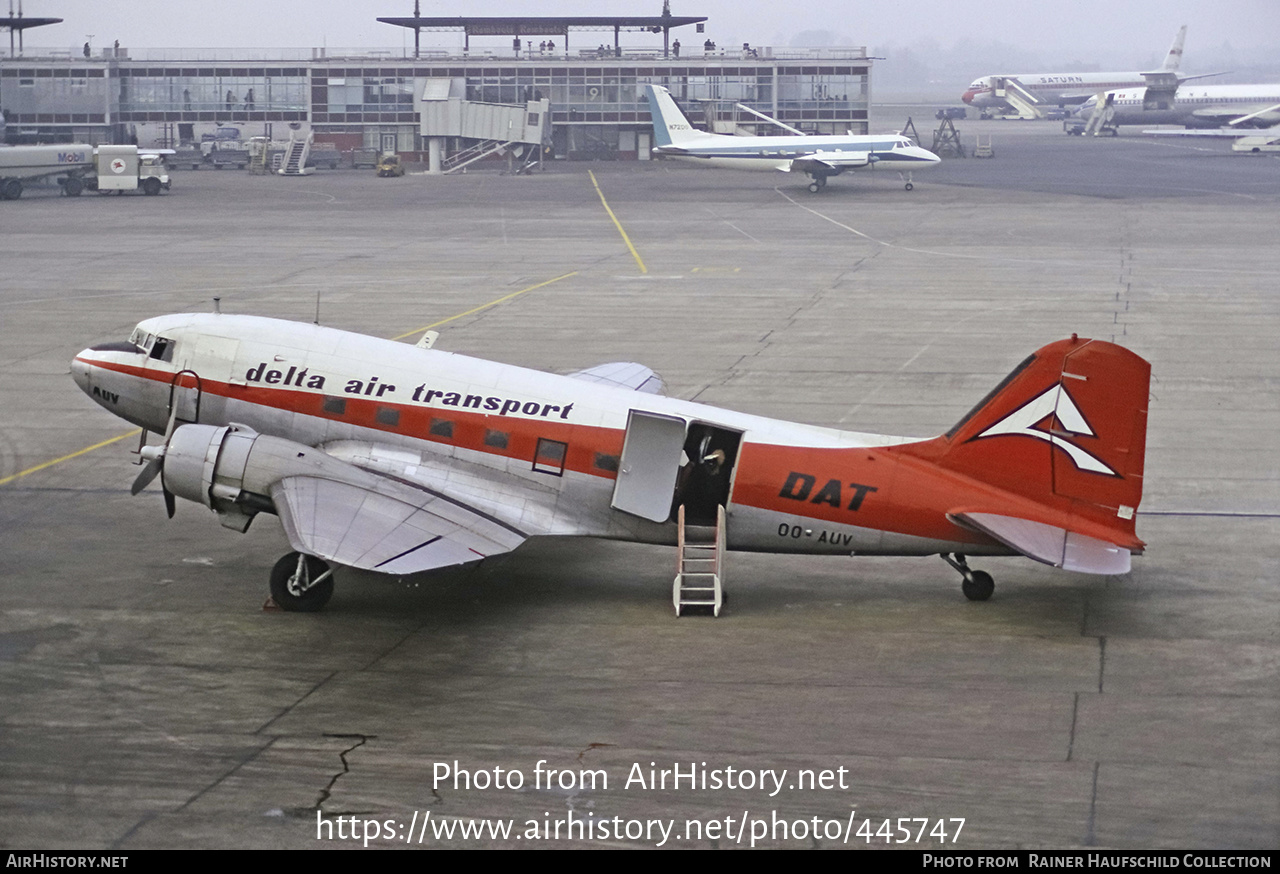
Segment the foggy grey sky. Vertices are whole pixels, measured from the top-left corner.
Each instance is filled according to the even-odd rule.
[[[708,16],[707,36],[723,45],[792,45],[803,32],[823,31],[836,44],[919,49],[932,43],[945,50],[979,51],[994,44],[1017,47],[1028,61],[1118,64],[1122,70],[1162,57],[1178,26],[1189,25],[1184,69],[1195,70],[1197,53],[1208,56],[1228,45],[1237,52],[1256,53],[1280,45],[1280,1],[1264,0],[1078,0],[1072,2],[919,0],[894,4],[832,0],[786,3],[775,0],[672,0],[672,14]],[[375,21],[378,16],[411,16],[413,0],[136,0],[23,0],[25,15],[62,17],[65,23],[27,33],[28,47],[78,48],[91,33],[95,49],[117,40],[131,49],[175,47],[338,47],[399,49],[412,43],[412,33]],[[561,0],[539,3],[498,0],[448,3],[422,0],[423,16],[660,14],[662,0]],[[461,35],[423,33],[424,45],[461,46]],[[610,39],[611,34],[573,34],[577,48]],[[660,36],[624,34],[624,45],[659,44]],[[479,44],[501,48],[505,40],[493,39]],[[702,41],[689,28],[685,43]]]

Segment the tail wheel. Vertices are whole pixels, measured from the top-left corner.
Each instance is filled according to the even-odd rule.
[[[986,601],[991,597],[994,591],[994,579],[988,572],[978,570],[970,572],[962,581],[962,591],[966,598],[972,601]]]
[[[284,610],[292,612],[317,612],[325,606],[333,594],[333,579],[332,570],[326,562],[314,556],[291,552],[282,557],[273,567],[270,577],[270,592],[275,603]]]

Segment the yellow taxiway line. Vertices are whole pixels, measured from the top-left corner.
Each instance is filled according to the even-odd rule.
[[[589,175],[602,204],[621,236],[627,247],[637,263],[642,274],[648,274],[647,269],[641,257],[629,238],[620,222],[608,204],[592,171],[589,170]]]
[[[92,445],[55,459],[37,465],[4,478],[0,479],[0,486],[55,465],[75,458],[95,450],[136,435],[142,431],[140,427]]]
[[[424,332],[464,317],[498,305],[526,293],[577,275],[577,270],[525,288],[496,299],[464,312],[457,314],[423,327],[418,328],[392,338],[392,340],[400,340],[415,334]]]

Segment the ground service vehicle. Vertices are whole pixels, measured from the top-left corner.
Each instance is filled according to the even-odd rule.
[[[378,162],[376,169],[376,175],[380,177],[396,177],[404,175],[405,170],[399,156],[395,154],[388,154],[381,157]]]

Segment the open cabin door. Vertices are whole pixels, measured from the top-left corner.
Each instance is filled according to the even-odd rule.
[[[631,410],[611,507],[656,522],[666,522],[670,516],[686,433],[687,423],[683,418]]]

